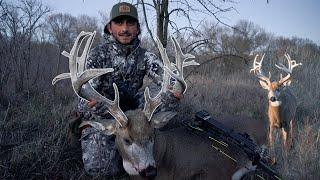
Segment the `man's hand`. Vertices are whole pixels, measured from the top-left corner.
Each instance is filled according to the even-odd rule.
[[[94,106],[98,103],[97,102],[96,100],[92,100],[88,102],[88,107],[92,108]]]
[[[108,107],[104,104],[106,103],[95,101],[97,100],[90,100],[88,104],[89,110],[91,113],[99,116],[104,116],[108,114],[109,114]]]
[[[171,84],[168,88],[168,90],[171,94],[172,92],[172,95],[176,98],[180,100],[184,97],[182,93],[180,92],[174,91],[173,85],[172,87]]]
[[[183,99],[184,95],[183,97],[183,94],[179,93],[173,93],[174,97],[175,97],[180,100]]]

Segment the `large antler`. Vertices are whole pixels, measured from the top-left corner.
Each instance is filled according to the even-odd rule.
[[[171,64],[173,65],[171,66],[176,68],[172,70],[171,69],[166,71],[174,78],[179,82],[173,86],[173,90],[174,92],[184,94],[187,88],[187,85],[184,79],[183,74],[183,68],[188,66],[195,65],[201,65],[193,60],[189,61],[186,62],[187,59],[194,59],[195,57],[194,55],[190,54],[185,54],[183,53],[179,44],[176,39],[172,37],[173,38],[171,38],[175,48],[176,53],[175,57],[176,61],[176,64]],[[172,72],[174,72],[177,71],[177,74]]]
[[[250,68],[250,73],[253,72],[256,76],[259,79],[266,82],[269,86],[271,82],[271,74],[269,71],[269,77],[266,77],[262,71],[262,63],[264,59],[265,54],[264,53],[260,61],[257,61],[257,60],[259,56],[258,53],[255,57],[253,64],[253,68],[251,70]]]
[[[175,49],[176,53],[175,57],[176,61],[176,64],[170,62],[170,61],[166,52],[166,50],[163,46],[160,40],[156,36],[155,40],[157,43],[158,48],[164,65],[163,68],[164,69],[163,80],[162,86],[160,92],[153,98],[150,97],[150,92],[148,86],[145,90],[144,97],[145,95],[145,101],[144,110],[145,114],[149,120],[151,119],[152,115],[156,109],[161,103],[161,94],[166,92],[170,86],[171,88],[171,92],[179,96],[182,96],[185,92],[187,88],[187,85],[184,79],[183,74],[183,68],[187,66],[195,65],[199,65],[200,64],[193,60],[186,62],[184,61],[188,59],[193,59],[196,57],[190,54],[183,54],[183,53],[180,46],[177,42],[175,38],[171,37],[171,39],[174,44]],[[171,75],[175,80],[176,78],[176,83],[171,87],[170,82]]]
[[[287,74],[287,76],[283,78],[281,74],[281,77],[279,81],[279,84],[282,84],[289,80],[291,77],[292,72],[293,68],[297,67],[298,66],[303,64],[301,63],[296,63],[296,61],[291,59],[292,58],[288,55],[290,54],[285,53],[285,55],[284,55],[286,58],[288,62],[288,68],[284,65],[281,63],[279,65],[275,64],[275,66],[281,70],[285,71]]]
[[[99,102],[103,102],[107,105],[109,113],[113,116],[122,127],[126,125],[128,120],[126,116],[120,108],[119,105],[119,93],[116,84],[112,84],[115,91],[115,97],[114,101],[112,101],[103,96],[99,93],[87,82],[92,79],[107,73],[113,72],[113,68],[95,69],[85,69],[85,65],[88,53],[91,47],[94,38],[96,33],[95,30],[93,33],[89,32],[82,32],[78,36],[69,54],[65,51],[62,52],[63,55],[69,58],[69,65],[70,73],[64,73],[57,76],[53,79],[52,83],[53,85],[57,82],[63,79],[71,78],[72,86],[75,93],[81,98],[85,99],[89,101],[94,100]],[[78,58],[79,49],[86,39],[86,43],[82,55]],[[84,88],[81,86],[84,85]]]

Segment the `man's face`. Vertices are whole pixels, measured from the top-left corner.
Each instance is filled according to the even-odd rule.
[[[122,44],[129,44],[136,38],[139,33],[138,23],[136,19],[126,16],[121,16],[111,21],[110,26],[109,24],[108,29],[111,35],[113,35],[116,40]]]

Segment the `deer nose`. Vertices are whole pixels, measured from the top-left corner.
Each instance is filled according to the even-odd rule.
[[[276,101],[276,97],[272,96],[270,99],[271,102],[275,102]]]
[[[148,166],[147,168],[139,172],[140,176],[150,179],[152,179],[157,176],[157,170],[156,168],[152,166]]]

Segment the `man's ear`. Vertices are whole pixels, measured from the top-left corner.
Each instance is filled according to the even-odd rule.
[[[79,126],[80,129],[86,127],[86,126],[90,126],[97,130],[102,132],[108,135],[111,135],[115,133],[116,131],[116,126],[117,122],[113,119],[100,119],[96,121],[86,121],[82,122]]]
[[[110,34],[112,34],[111,26],[111,22],[107,24],[107,28]]]
[[[156,128],[160,128],[167,124],[177,113],[175,112],[169,111],[165,111],[167,112],[159,112],[153,115],[151,120],[152,126],[152,127]]]
[[[140,35],[140,28],[138,28],[137,32],[137,36]]]
[[[141,33],[141,29],[140,24],[141,23],[137,22],[137,30],[138,28],[137,32],[137,36],[139,36]]]

